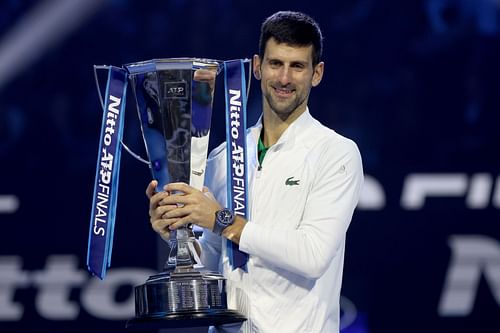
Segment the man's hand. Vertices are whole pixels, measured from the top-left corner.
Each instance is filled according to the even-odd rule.
[[[157,224],[163,227],[167,225],[170,230],[174,230],[185,224],[192,223],[209,230],[213,230],[215,219],[215,213],[222,208],[208,189],[204,188],[203,192],[196,189],[184,183],[171,183],[164,187],[165,191],[171,195],[162,196],[159,202],[165,205],[169,208],[162,211],[162,222]],[[173,209],[170,207],[176,207]]]
[[[150,214],[150,222],[154,231],[156,232],[167,242],[170,238],[170,234],[169,225],[174,222],[179,219],[168,219],[164,218],[165,214],[170,211],[177,208],[177,206],[172,204],[166,204],[163,200],[170,195],[168,192],[156,192],[156,188],[159,183],[153,179],[149,184],[146,190],[146,194],[150,201],[149,216]]]
[[[210,89],[212,96],[213,94],[215,85],[216,75],[217,75],[216,68],[212,68],[208,69],[198,69],[194,72],[193,79],[196,81],[205,82],[209,84]]]

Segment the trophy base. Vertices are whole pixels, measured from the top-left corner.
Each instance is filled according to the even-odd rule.
[[[139,329],[180,328],[211,326],[241,322],[247,320],[244,316],[235,310],[228,309],[226,300],[225,281],[224,277],[218,273],[206,272],[202,273],[191,268],[184,269],[177,267],[174,272],[165,272],[152,276],[143,284],[135,287],[135,303],[136,317],[127,322],[126,328]]]
[[[245,321],[247,319],[237,311],[227,309],[225,310],[212,310],[204,312],[190,312],[182,314],[167,314],[163,316],[154,317],[136,318],[127,321],[126,328],[139,330],[152,329],[186,328],[191,327],[197,327],[216,326],[226,324],[241,322]]]

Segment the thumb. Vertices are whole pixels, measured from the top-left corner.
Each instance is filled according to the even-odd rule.
[[[158,184],[159,183],[155,180],[154,180],[150,182],[146,190],[146,195],[148,198],[149,200],[156,192],[156,188]]]
[[[211,193],[210,189],[204,186],[202,190],[203,194],[207,197],[211,199],[216,201],[216,199],[212,192]]]

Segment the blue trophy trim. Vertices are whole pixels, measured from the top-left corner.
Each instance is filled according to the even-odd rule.
[[[111,256],[112,250],[118,190],[121,152],[121,140],[123,135],[125,104],[126,104],[127,74],[125,70],[117,67],[109,66],[102,123],[94,188],[92,210],[89,231],[87,258],[87,266],[90,272],[101,279],[105,277],[107,267],[111,265]],[[112,109],[111,101],[111,93],[115,103],[119,100],[120,106],[118,113]],[[97,211],[103,213],[103,218],[99,220],[102,225],[97,226],[99,216],[95,215]],[[99,199],[105,199],[110,204],[100,206],[98,202]],[[108,121],[114,122],[113,128],[109,132]],[[99,192],[100,189],[108,188],[107,193]],[[113,160],[103,160],[103,155]]]
[[[247,94],[243,60],[239,60],[224,61],[225,87],[226,109],[226,141],[227,181],[228,207],[233,213],[248,218],[248,173],[246,139],[246,110]],[[243,172],[243,185],[238,185],[240,192],[243,191],[243,212],[238,212],[240,207],[235,207],[235,201],[237,196],[236,191],[235,176],[237,176],[235,171],[233,157],[233,152],[235,152],[235,146],[241,148]],[[247,269],[248,254],[240,251],[238,245],[227,239],[226,246],[227,254],[229,258],[230,264],[233,269],[240,268],[246,271]],[[241,103],[238,112],[243,115],[239,117],[239,125],[232,128],[231,115],[231,105],[230,90],[240,91],[240,99]],[[232,132],[235,128],[237,132],[237,137],[233,139]]]

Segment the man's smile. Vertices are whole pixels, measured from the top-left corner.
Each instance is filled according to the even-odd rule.
[[[275,93],[278,97],[287,97],[291,96],[294,92],[295,90],[290,88],[276,87],[274,85],[273,89]]]

